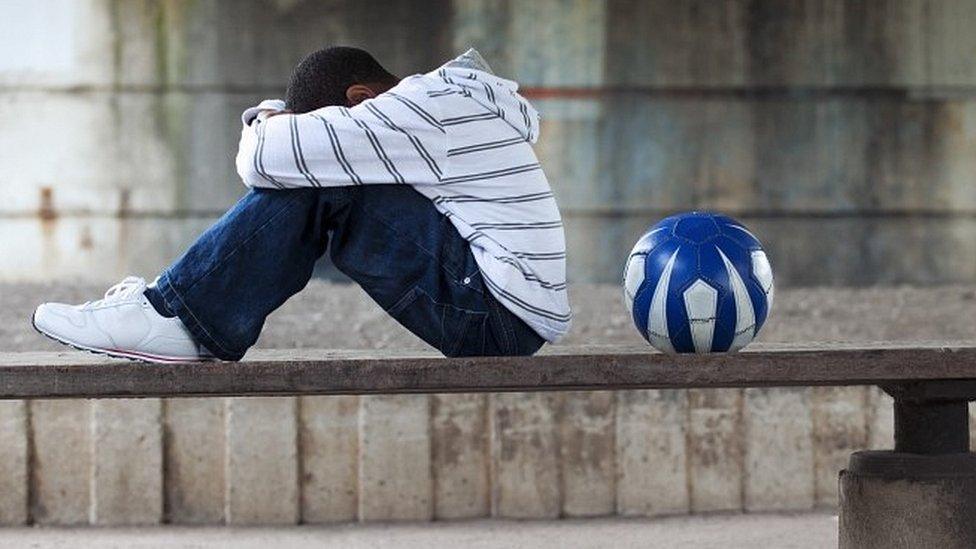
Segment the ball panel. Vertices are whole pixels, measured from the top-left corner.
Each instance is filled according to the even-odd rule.
[[[751,254],[752,273],[764,291],[768,293],[771,289],[773,285],[773,278],[771,266],[764,251],[760,250],[753,250]]]
[[[712,344],[711,352],[726,352],[731,345],[735,335],[735,303],[734,296],[730,293],[725,291],[723,286],[717,308],[717,313],[715,333]]]
[[[659,243],[644,255],[643,276],[643,281],[634,298],[634,307],[632,311],[632,317],[642,336],[647,340],[648,320],[648,315],[654,294],[663,272],[671,256],[677,249],[679,245],[672,237]]]
[[[694,349],[698,353],[706,353],[711,351],[717,315],[718,291],[703,280],[697,279],[689,288],[684,291],[682,296],[688,320]]]
[[[669,323],[677,329],[670,334],[670,342],[673,349],[673,353],[681,354],[688,353],[695,353],[695,348],[683,303],[679,300],[673,300],[674,307],[668,306],[669,318]]]
[[[737,269],[719,247],[719,252],[727,270],[734,299],[736,312],[735,335],[729,349],[731,351],[737,351],[753,340],[755,335],[756,323],[756,318],[751,297]]]
[[[761,249],[749,251],[742,248],[730,238],[724,236],[717,241],[722,250],[726,252],[727,257],[734,265],[751,299],[755,317],[756,326],[754,330],[754,335],[764,323],[768,312],[768,305],[765,293],[756,278],[754,265],[755,253],[765,255]]]
[[[666,304],[668,328],[671,345],[677,353],[696,352],[689,325],[688,311],[685,306],[684,293],[698,278],[698,246],[684,243],[679,247],[673,270]],[[675,241],[681,241],[677,237]]]
[[[673,234],[673,230],[676,224],[683,218],[688,214],[681,213],[666,217],[654,225],[652,228],[666,228],[668,231],[668,235]]]
[[[688,240],[695,243],[702,243],[710,239],[719,234],[719,228],[710,214],[703,214],[694,213],[681,217],[674,226],[674,235]]]
[[[670,227],[661,227],[655,226],[644,234],[638,241],[633,248],[632,253],[640,253],[649,252],[662,243],[670,240],[673,236],[670,231]]]
[[[655,284],[645,279],[637,291],[633,300],[633,307],[631,313],[632,320],[642,336],[647,340],[647,321],[650,304],[654,294]]]
[[[755,250],[751,252],[752,270],[752,275],[761,288],[765,296],[766,305],[767,309],[771,309],[774,297],[775,290],[772,269],[767,256],[763,250]]]
[[[719,253],[718,247],[712,241],[701,246],[699,252],[700,274],[703,279],[710,282],[719,292],[719,297],[716,310],[716,322],[712,345],[712,352],[722,352],[727,351],[735,336],[735,317],[736,313],[734,296],[730,290],[731,286],[728,271]]]
[[[735,242],[740,246],[746,250],[752,250],[761,249],[761,244],[757,237],[743,225],[733,221],[734,222],[722,224],[722,234]]]
[[[750,297],[755,316],[755,322],[754,335],[758,333],[761,328],[764,324],[769,312],[768,301],[765,294],[754,280],[744,279],[744,283]]]
[[[633,301],[641,285],[644,281],[644,266],[646,253],[633,253],[627,261],[624,277],[624,299],[628,312],[632,314],[633,305]]]
[[[670,339],[670,333],[667,314],[667,304],[672,277],[672,273],[678,256],[681,251],[679,247],[672,252],[656,283],[653,294],[647,314],[647,324],[646,337],[653,346],[664,352],[674,352]]]

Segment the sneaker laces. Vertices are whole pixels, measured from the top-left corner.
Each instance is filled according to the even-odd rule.
[[[127,276],[120,282],[110,287],[105,293],[102,299],[92,302],[87,302],[81,307],[86,307],[103,304],[107,304],[131,299],[136,296],[140,295],[145,291],[147,284],[144,278],[133,276]]]

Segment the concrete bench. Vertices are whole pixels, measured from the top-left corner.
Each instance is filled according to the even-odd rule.
[[[444,359],[428,354],[405,355],[385,352],[257,351],[239,363],[152,365],[113,360],[77,352],[0,354],[0,399],[370,394],[749,387],[878,385],[895,398],[895,448],[891,451],[870,451],[853,453],[848,468],[840,474],[840,547],[976,547],[976,455],[969,453],[968,401],[976,399],[976,342],[952,344],[919,344],[754,346],[739,354],[670,357],[642,348],[598,347],[555,347],[535,357]]]

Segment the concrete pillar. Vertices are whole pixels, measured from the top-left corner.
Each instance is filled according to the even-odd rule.
[[[434,519],[476,518],[489,516],[491,495],[489,474],[490,464],[488,408],[488,397],[483,394],[446,394],[431,396],[431,426],[432,464],[434,491]]]
[[[894,442],[894,426],[893,399],[881,389],[877,387],[869,387],[867,391],[866,404],[867,444],[868,448],[882,449],[893,448]]]
[[[749,511],[765,511],[810,510],[814,505],[814,468],[812,442],[812,418],[810,412],[810,390],[805,388],[782,388],[762,389],[750,388],[744,390],[744,404],[743,408],[745,460],[744,510]]]
[[[616,396],[617,512],[624,516],[649,516],[687,513],[690,509],[686,445],[688,412],[688,398],[685,390],[644,390],[640,391],[619,391]]]
[[[226,477],[225,515],[227,523],[232,525],[295,524],[299,518],[296,400],[292,397],[249,397],[225,399],[226,447]]]
[[[427,395],[380,395],[360,397],[359,516],[362,521],[387,520],[430,520],[433,516],[429,401]]]
[[[180,398],[164,400],[165,456],[165,485],[166,521],[178,524],[218,524],[224,522],[225,470],[226,439],[223,398]]]
[[[688,393],[689,406],[688,445],[690,496],[691,512],[722,511],[737,511],[743,508],[743,455],[741,421],[742,391],[738,389],[690,389]]]
[[[92,427],[94,450],[91,478],[92,494],[91,523],[98,525],[148,525],[161,523],[163,513],[161,404],[159,399],[106,399],[94,401],[92,405]]]
[[[311,396],[299,398],[299,440],[301,463],[301,515],[303,523],[321,523],[351,521],[357,519],[358,497],[359,417],[359,396]]]
[[[42,525],[75,525],[88,523],[89,518],[92,463],[91,420],[91,402],[82,400],[29,400],[31,431],[33,446],[31,469],[31,516],[35,523]]]
[[[839,548],[844,549],[878,549],[932,547],[943,549],[970,548],[976,546],[976,456],[970,453],[935,455],[907,454],[888,451],[856,452],[852,457],[848,468],[840,474],[840,497]]]
[[[570,517],[605,516],[615,512],[615,467],[614,392],[571,392],[563,395],[563,403],[559,419],[562,498],[562,515]]]
[[[969,408],[969,418],[970,440],[970,451],[976,451],[976,402],[970,402],[968,406]]]
[[[816,505],[833,509],[837,504],[837,474],[846,464],[851,453],[867,446],[867,430],[865,404],[868,388],[864,387],[814,387],[812,391],[813,445],[812,449],[814,462]]]
[[[28,460],[27,405],[25,401],[5,401],[0,403],[0,476],[0,526],[14,526],[26,524],[28,518]]]
[[[492,515],[503,518],[556,518],[560,515],[559,448],[557,434],[556,412],[560,396],[553,393],[499,393],[490,396],[492,431]]]

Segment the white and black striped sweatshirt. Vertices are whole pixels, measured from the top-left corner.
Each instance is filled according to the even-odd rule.
[[[566,289],[565,242],[561,217],[547,179],[531,146],[539,136],[538,112],[517,92],[517,83],[494,76],[478,52],[471,50],[434,71],[405,78],[391,90],[352,108],[328,107],[305,114],[265,117],[264,112],[285,109],[281,100],[269,100],[243,112],[244,125],[235,166],[248,187],[283,188],[373,184],[408,184],[430,199],[469,243],[488,288],[497,299],[547,340],[556,341],[569,330],[571,315]]]

